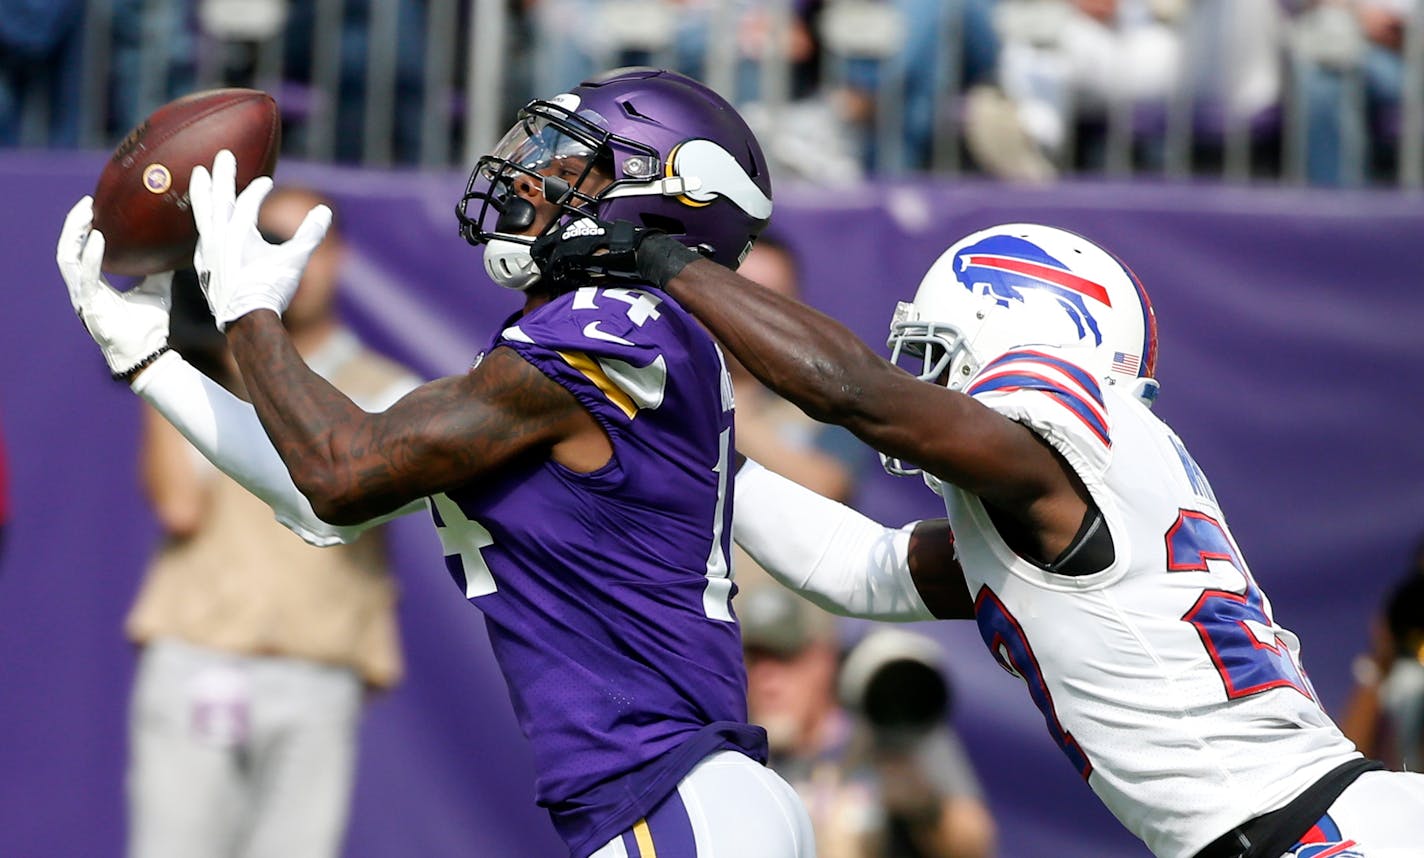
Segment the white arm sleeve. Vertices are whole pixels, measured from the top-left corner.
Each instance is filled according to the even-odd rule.
[[[749,460],[736,475],[733,526],[733,539],[780,583],[830,612],[860,618],[905,622],[935,619],[914,586],[908,565],[908,539],[918,521],[898,529],[885,527],[844,505],[821,496]]]
[[[370,527],[423,506],[416,502],[380,518],[352,526],[331,525],[317,517],[306,497],[299,491],[261,424],[254,408],[199,372],[175,352],[166,353],[140,374],[132,384],[132,390],[153,406],[210,462],[272,508],[278,521],[312,545],[327,546],[351,542]]]

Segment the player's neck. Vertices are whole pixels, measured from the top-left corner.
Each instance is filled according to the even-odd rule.
[[[522,310],[523,315],[529,314],[553,300],[557,293],[535,289],[531,289],[525,293],[525,303]]]

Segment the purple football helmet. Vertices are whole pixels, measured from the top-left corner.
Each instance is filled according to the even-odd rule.
[[[533,224],[533,210],[514,190],[520,180],[541,186],[544,200],[559,204],[561,211],[545,231],[576,218],[591,215],[604,220],[625,220],[666,233],[722,264],[735,269],[769,219],[772,209],[770,172],[756,138],[732,106],[707,86],[673,71],[629,67],[610,72],[551,99],[533,100],[521,110],[517,122],[491,152],[479,159],[457,208],[462,234],[471,244],[485,246],[485,268],[498,284],[522,290],[538,282],[539,272],[528,253],[535,237],[520,234]],[[582,189],[594,168],[613,181],[593,193]]]

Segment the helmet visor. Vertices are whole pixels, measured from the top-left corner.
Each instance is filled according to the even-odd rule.
[[[519,200],[514,188],[517,182],[524,180],[536,182],[545,200],[560,205],[568,216],[596,201],[596,194],[607,182],[590,183],[586,182],[600,161],[603,137],[598,130],[603,119],[591,110],[574,115],[555,105],[535,101],[521,113],[519,120],[475,166],[457,210],[464,237],[473,244],[483,244],[497,237],[529,245],[534,239],[525,232],[532,222],[533,208]]]
[[[594,158],[596,151],[591,141],[577,137],[556,125],[546,116],[526,113],[503,137],[495,147],[482,161],[487,177],[493,179],[510,175],[515,171],[544,175],[557,166],[567,166],[573,174],[565,180],[571,182],[582,175]]]

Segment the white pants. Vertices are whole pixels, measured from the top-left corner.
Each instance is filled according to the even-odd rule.
[[[1332,805],[1327,814],[1298,847],[1282,858],[1415,858],[1424,854],[1424,774],[1377,771],[1361,775]]]
[[[332,858],[340,852],[354,775],[355,735],[362,699],[361,681],[353,671],[293,659],[244,657],[166,640],[147,644],[141,656],[131,702],[128,789],[130,823],[128,856],[134,858]]]
[[[787,858],[815,858],[815,846],[810,820],[794,789],[773,772],[737,751],[720,751],[705,758],[680,781],[677,789],[644,819],[594,853],[590,858]]]

